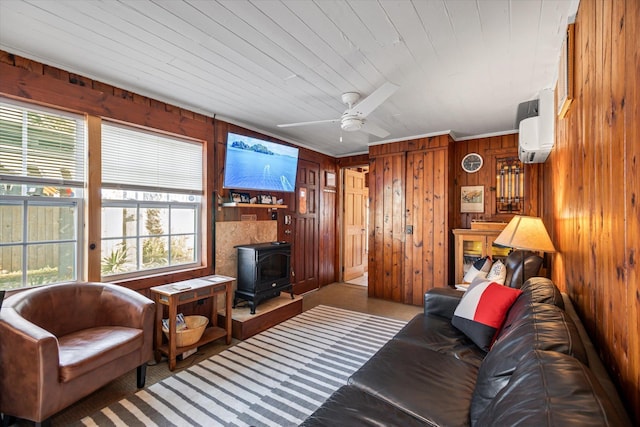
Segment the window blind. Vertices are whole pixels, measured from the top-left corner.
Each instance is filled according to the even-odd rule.
[[[129,127],[113,123],[103,122],[102,127],[102,185],[106,188],[117,188],[135,190],[170,192],[193,194],[203,194],[203,179],[202,144],[200,143]]]
[[[72,187],[83,187],[85,174],[85,130],[84,120],[81,116],[50,111],[20,104],[0,102],[0,180],[6,182],[62,185]]]

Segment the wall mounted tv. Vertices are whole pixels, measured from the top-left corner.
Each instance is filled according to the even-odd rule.
[[[297,148],[232,133],[228,133],[223,187],[229,189],[236,189],[265,191],[294,192],[297,173],[298,152]]]

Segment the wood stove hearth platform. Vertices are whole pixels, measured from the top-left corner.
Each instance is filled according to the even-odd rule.
[[[289,293],[282,292],[280,296],[263,301],[255,308],[255,314],[250,314],[250,309],[249,305],[240,303],[237,307],[232,309],[232,337],[243,341],[248,338],[299,314],[303,312],[303,297],[295,294],[293,300]],[[219,310],[218,313],[220,323],[225,321],[225,314],[224,310]]]

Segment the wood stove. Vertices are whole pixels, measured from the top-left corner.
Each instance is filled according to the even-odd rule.
[[[247,301],[251,310],[251,314],[255,314],[256,307],[261,301],[278,296],[281,291],[289,291],[293,300],[294,296],[290,276],[291,244],[286,242],[273,242],[250,245],[236,245],[238,258],[237,267],[237,289],[234,296],[233,307],[235,308],[239,300]]]

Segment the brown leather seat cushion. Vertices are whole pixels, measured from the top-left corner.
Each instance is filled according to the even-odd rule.
[[[130,353],[139,350],[143,343],[143,330],[125,327],[108,326],[85,329],[58,338],[59,348],[60,381],[67,382],[92,371],[99,367]]]

